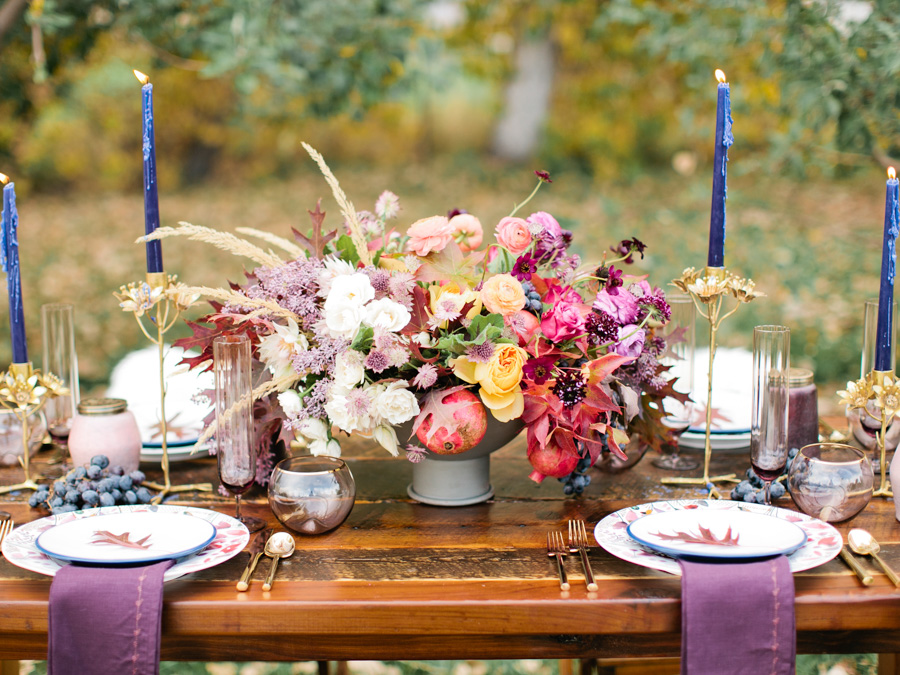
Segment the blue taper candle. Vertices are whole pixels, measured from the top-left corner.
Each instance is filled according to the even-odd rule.
[[[725,74],[720,70],[716,70],[715,74],[718,81],[717,114],[716,123],[714,165],[709,238],[708,260],[707,265],[711,267],[724,267],[725,221],[725,210],[727,194],[727,171],[728,149],[733,143],[730,95],[730,86],[726,81]]]
[[[892,339],[893,303],[893,291],[896,267],[896,242],[900,229],[900,189],[894,168],[890,167],[888,171],[886,192],[882,260],[875,354],[875,370],[885,372],[891,370]]]
[[[9,304],[10,327],[12,342],[12,363],[28,363],[28,354],[24,318],[17,234],[18,220],[14,183],[8,181],[6,175],[0,174],[0,182],[7,183],[3,189],[2,224],[0,228],[0,265],[7,276]]]
[[[149,235],[159,227],[159,213],[153,108],[153,86],[146,75],[135,70],[134,74],[142,84],[142,137],[143,159],[144,195],[145,234]],[[147,273],[153,273],[163,272],[163,266],[161,244],[159,240],[146,242]]]

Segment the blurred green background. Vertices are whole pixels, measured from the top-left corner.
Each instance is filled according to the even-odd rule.
[[[576,247],[585,259],[598,259],[615,241],[635,235],[650,245],[640,269],[663,287],[685,267],[705,264],[712,168],[716,67],[725,70],[732,85],[735,143],[730,152],[726,264],[768,294],[727,323],[725,343],[747,346],[752,326],[766,321],[791,325],[794,363],[813,367],[825,387],[857,377],[863,301],[878,294],[886,165],[900,155],[900,27],[888,2],[708,0],[666,1],[509,0],[458,2],[454,0],[155,0],[3,0],[0,7],[0,168],[15,180],[18,193],[24,294],[32,355],[40,360],[40,304],[69,301],[77,306],[77,342],[84,389],[101,387],[118,358],[145,343],[131,317],[120,312],[112,293],[121,284],[144,277],[143,247],[132,242],[142,233],[140,87],[130,70],[148,72],[154,84],[162,224],[183,220],[224,230],[247,225],[289,236],[290,227],[306,227],[305,213],[321,196],[332,226],[341,224],[329,190],[299,145],[305,139],[325,155],[357,209],[370,209],[382,189],[394,190],[402,200],[401,225],[457,207],[479,215],[487,231],[532,189],[534,168],[550,170],[554,180],[530,206],[551,212],[576,233]],[[163,245],[167,271],[194,285],[241,281],[243,262],[201,244],[169,239]],[[1,340],[0,359],[9,359],[8,340]]]

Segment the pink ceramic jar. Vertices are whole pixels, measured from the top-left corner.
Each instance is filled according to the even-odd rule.
[[[87,465],[95,455],[104,455],[110,460],[110,466],[122,466],[126,473],[136,470],[139,466],[142,443],[140,431],[134,416],[127,408],[127,403],[124,399],[102,398],[84,399],[79,403],[70,434],[68,444],[71,457],[75,466]]]
[[[791,368],[789,376],[788,448],[799,448],[818,441],[818,422],[817,389],[814,383],[814,375],[811,370],[800,368]]]

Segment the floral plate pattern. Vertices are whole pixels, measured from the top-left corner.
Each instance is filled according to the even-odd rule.
[[[235,518],[206,509],[166,505],[122,505],[53,515],[20,526],[3,539],[2,553],[10,563],[33,572],[52,576],[67,563],[52,558],[39,551],[35,544],[37,538],[44,532],[57,525],[92,516],[123,513],[159,512],[163,513],[186,514],[208,521],[216,528],[216,534],[211,543],[202,550],[181,559],[165,572],[164,581],[170,581],[191,573],[215,566],[237,555],[246,545],[249,540],[249,533],[246,527]]]
[[[595,526],[594,535],[599,545],[609,553],[624,560],[643,566],[677,575],[682,574],[677,560],[646,548],[630,537],[626,529],[633,522],[647,515],[679,510],[696,509],[737,510],[780,518],[796,524],[806,533],[807,539],[805,544],[788,556],[791,572],[797,572],[807,570],[823,564],[838,555],[843,543],[841,536],[835,528],[827,523],[804,514],[783,508],[725,500],[671,500],[643,504],[622,509],[606,516]]]

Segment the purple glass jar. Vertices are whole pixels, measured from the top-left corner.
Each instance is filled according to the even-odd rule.
[[[799,448],[818,441],[818,422],[817,389],[814,383],[814,375],[811,370],[799,368],[791,368],[789,378],[788,444],[788,448]]]
[[[75,466],[86,465],[94,455],[104,455],[108,457],[111,466],[122,466],[126,473],[138,469],[142,445],[141,434],[134,416],[127,408],[127,403],[124,399],[103,398],[84,399],[79,403],[70,433],[68,443],[70,455]]]

